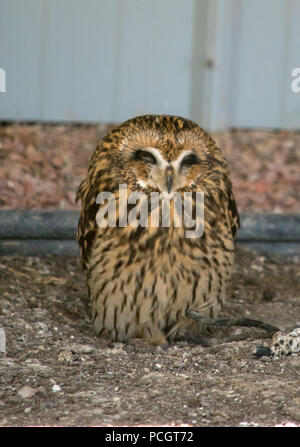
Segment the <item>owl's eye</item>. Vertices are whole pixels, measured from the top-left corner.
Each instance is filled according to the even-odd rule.
[[[148,151],[142,150],[137,150],[133,155],[133,159],[137,161],[141,161],[146,162],[152,164],[156,164],[156,159],[153,154]]]
[[[183,158],[183,159],[181,163],[181,167],[195,165],[195,164],[199,164],[199,159],[196,154],[190,154]]]

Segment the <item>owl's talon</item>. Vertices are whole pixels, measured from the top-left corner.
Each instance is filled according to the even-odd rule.
[[[200,345],[204,347],[212,347],[220,343],[214,338],[208,338],[204,337],[199,334],[189,334],[188,337],[191,342],[195,344]]]
[[[256,346],[253,352],[253,356],[254,355],[259,358],[263,356],[267,356],[270,357],[271,355],[271,351],[270,347],[262,346],[263,345],[260,345]]]
[[[234,326],[249,327],[254,327],[264,329],[272,335],[280,330],[280,329],[272,325],[262,322],[263,321],[248,318],[232,319],[220,319],[208,318],[203,316],[195,310],[188,310],[186,313],[187,317],[198,320],[204,324],[222,327],[230,327]]]
[[[168,350],[170,346],[168,342],[166,342],[162,344],[158,346],[158,347],[164,351],[167,351]]]

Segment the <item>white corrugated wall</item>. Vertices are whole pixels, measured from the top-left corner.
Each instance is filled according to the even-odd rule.
[[[138,114],[149,113],[166,113],[183,115],[199,122],[208,129],[236,127],[300,128],[300,94],[291,90],[293,68],[300,67],[300,0],[0,0],[0,67],[6,71],[6,93],[0,93],[0,120],[100,122],[118,122]]]

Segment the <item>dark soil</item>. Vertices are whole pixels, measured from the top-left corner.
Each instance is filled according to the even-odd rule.
[[[126,344],[109,342],[96,337],[90,322],[90,312],[84,276],[80,269],[79,259],[14,257],[0,257],[0,325],[6,332],[6,354],[0,352],[0,426],[49,425],[77,426],[82,425],[140,425],[249,426],[300,425],[300,353],[281,358],[255,357],[253,351],[256,345],[269,342],[263,330],[244,328],[217,329],[210,335],[221,343],[209,348],[184,342],[173,343],[166,350],[148,345],[139,339]],[[239,247],[227,305],[222,315],[234,317],[242,316],[260,319],[283,329],[300,323],[300,277],[299,260],[266,259]]]

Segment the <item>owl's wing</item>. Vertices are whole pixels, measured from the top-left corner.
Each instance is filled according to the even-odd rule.
[[[81,260],[82,266],[85,271],[88,267],[88,263],[89,255],[96,233],[97,228],[96,223],[96,215],[98,210],[98,206],[96,203],[96,198],[97,194],[93,187],[88,178],[80,184],[76,197],[76,201],[80,199],[82,204],[82,208],[81,211],[78,225],[76,238],[78,242],[80,250]]]
[[[232,234],[234,238],[235,240],[236,238],[237,231],[240,227],[240,219],[238,210],[234,195],[232,190],[232,186],[230,181],[227,187],[228,208],[229,220],[231,227]]]
[[[89,164],[88,176],[79,186],[76,196],[76,201],[81,200],[81,210],[76,237],[79,245],[82,265],[83,269],[87,270],[89,266],[89,258],[91,249],[93,245],[96,234],[99,230],[96,219],[96,216],[100,205],[96,203],[98,195],[101,191],[114,191],[120,182],[119,172],[118,157],[116,150],[116,143],[118,140],[118,135],[115,131],[115,140],[113,140],[114,135],[112,133],[99,142]]]

